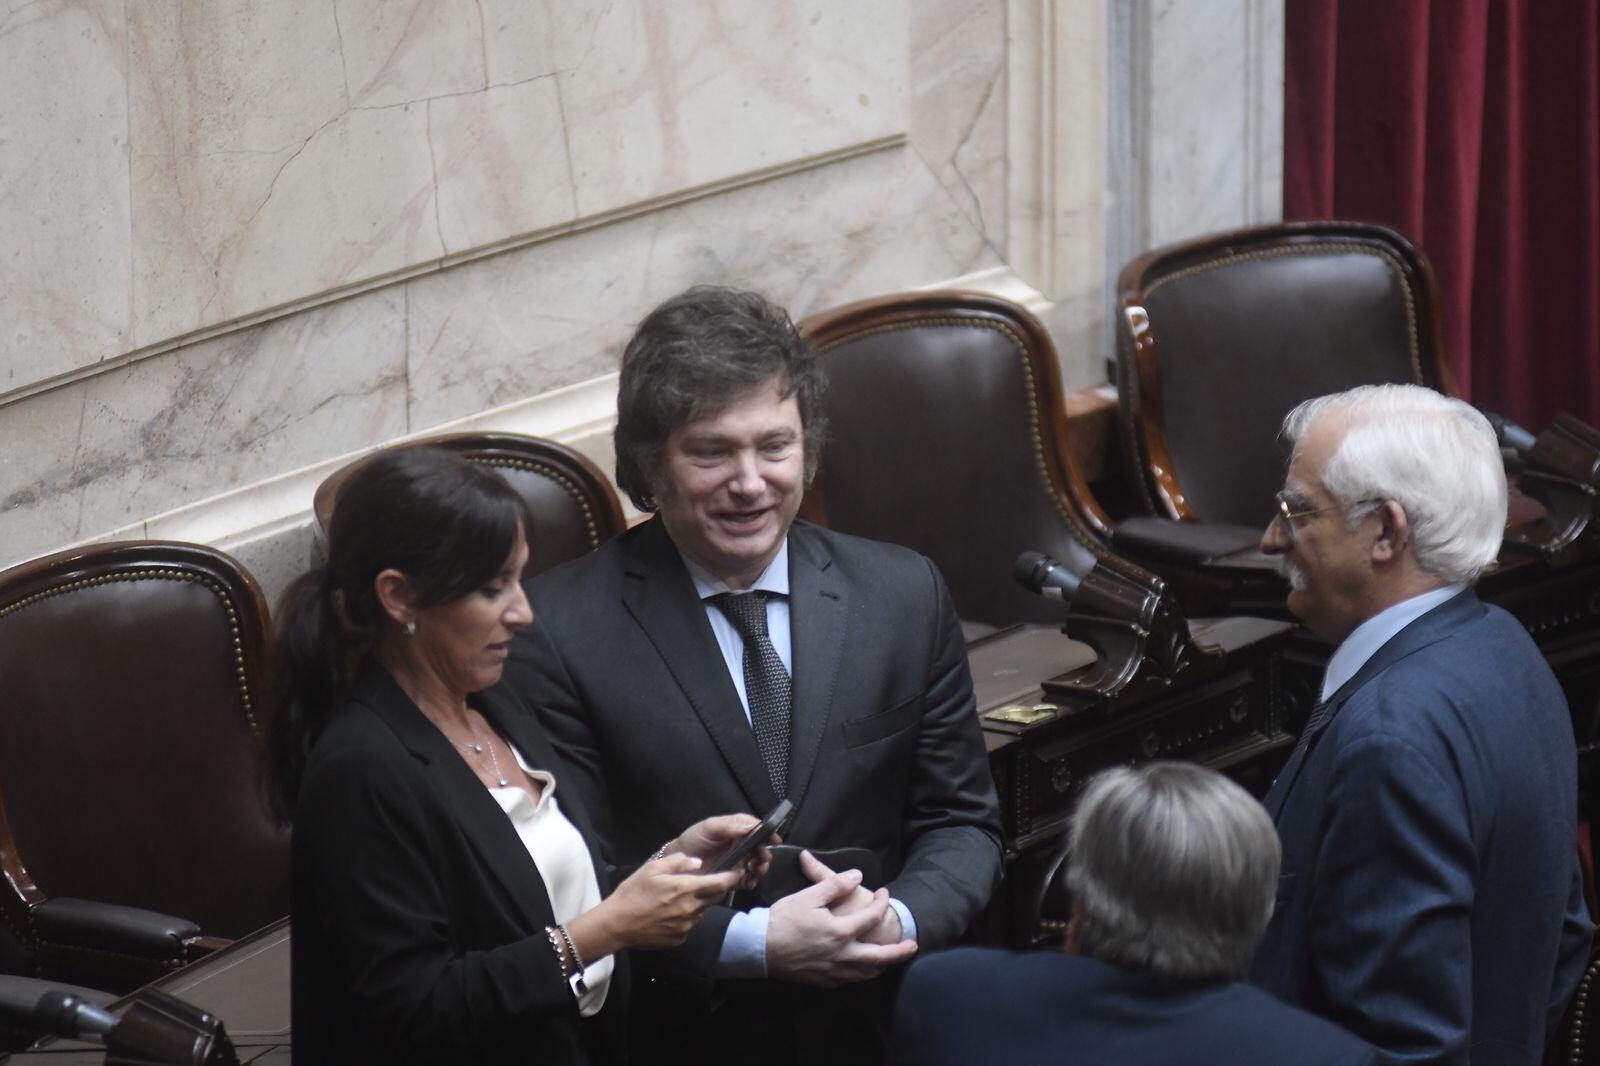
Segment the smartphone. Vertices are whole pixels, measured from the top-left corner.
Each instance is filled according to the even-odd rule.
[[[766,841],[775,832],[780,832],[786,825],[793,812],[793,803],[785,798],[764,817],[760,823],[726,851],[711,869],[710,873],[719,873],[731,870]]]

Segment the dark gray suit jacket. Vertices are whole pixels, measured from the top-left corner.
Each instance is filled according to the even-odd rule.
[[[1590,940],[1576,851],[1576,754],[1565,700],[1541,654],[1516,620],[1467,591],[1425,614],[1392,638],[1333,697],[1303,756],[1293,756],[1265,799],[1283,841],[1283,863],[1276,911],[1256,957],[1252,979],[1281,998],[1332,1020],[1378,1047],[1385,1063],[1539,1063],[1548,1029],[1577,985]]]
[[[961,631],[946,589],[931,562],[911,551],[796,523],[789,535],[793,672],[793,717],[788,796],[797,808],[785,840],[813,848],[863,846],[878,855],[890,892],[915,918],[923,952],[949,944],[966,928],[997,884],[1001,866],[997,803],[977,718]],[[528,586],[536,621],[518,635],[505,679],[542,717],[563,758],[586,777],[586,800],[617,863],[637,862],[697,819],[730,812],[764,813],[776,804],[751,729],[688,573],[659,520],[651,520],[586,556],[534,579]],[[860,1061],[880,1058],[890,991],[881,980],[821,995],[772,982],[713,982],[712,973],[731,911],[715,907],[686,946],[666,959],[642,960],[635,1007],[653,1028],[686,1025],[685,1040],[705,1031],[689,1015],[716,1013],[715,1032],[745,1030],[732,1019],[763,1017],[771,1046],[796,1045],[798,1060],[838,1062],[856,1044],[873,1044]],[[753,1030],[728,1043],[764,1038]],[[652,1012],[652,996],[673,1006]]]

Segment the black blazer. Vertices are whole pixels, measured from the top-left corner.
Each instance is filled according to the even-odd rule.
[[[790,607],[793,660],[793,713],[788,782],[796,812],[785,839],[814,848],[863,846],[877,854],[891,893],[911,910],[924,953],[955,941],[987,900],[1001,872],[997,800],[980,731],[960,626],[942,580],[930,562],[912,551],[796,522],[789,533]],[[536,621],[517,635],[504,680],[544,719],[563,758],[580,771],[588,805],[616,862],[638,862],[689,823],[734,810],[763,815],[776,802],[744,710],[683,561],[658,518],[635,528],[590,554],[533,579],[529,587]],[[675,1033],[703,1048],[705,1031],[732,1047],[728,1061],[744,1061],[752,1047],[796,1048],[797,1060],[839,1066],[857,1049],[863,1062],[880,1058],[888,1021],[889,982],[874,981],[826,992],[762,981],[713,982],[712,973],[732,911],[714,906],[682,950],[638,959],[641,984],[635,1001],[636,1031],[657,1043]]]
[[[622,1061],[626,974],[620,957],[604,1009],[592,1019],[581,1019],[543,929],[554,921],[544,883],[509,819],[450,744],[381,667],[369,664],[313,746],[296,807],[292,873],[294,1054],[296,1063],[585,1063]],[[589,843],[603,892],[609,883],[574,787],[535,723],[507,692],[490,690],[473,697],[474,706],[536,766],[553,772],[562,809]]]

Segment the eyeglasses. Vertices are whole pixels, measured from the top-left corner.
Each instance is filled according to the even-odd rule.
[[[1276,517],[1281,518],[1290,543],[1294,543],[1297,536],[1296,522],[1330,511],[1341,511],[1360,506],[1381,503],[1383,499],[1375,498],[1365,499],[1346,504],[1338,503],[1318,508],[1306,508],[1296,509],[1296,504],[1301,502],[1286,490],[1281,490],[1273,496],[1277,509]]]

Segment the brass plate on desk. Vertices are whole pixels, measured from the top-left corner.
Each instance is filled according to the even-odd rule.
[[[1028,726],[1052,720],[1059,715],[1059,707],[1053,704],[1010,704],[984,712],[982,717],[988,721],[1013,725]]]

